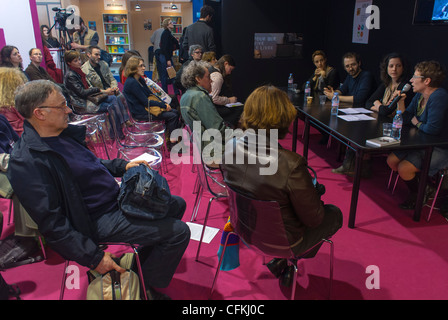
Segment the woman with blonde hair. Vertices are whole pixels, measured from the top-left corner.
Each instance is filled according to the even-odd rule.
[[[339,86],[340,79],[337,70],[327,64],[327,57],[325,53],[321,50],[316,50],[312,55],[312,61],[316,68],[314,72],[309,79],[311,88],[313,92],[318,92],[323,93],[323,89],[327,87],[332,87],[335,91]]]
[[[179,118],[179,114],[177,110],[171,108],[171,106],[158,99],[151,91],[148,87],[144,78],[144,74],[145,68],[144,59],[138,56],[133,56],[129,58],[124,71],[124,75],[127,79],[124,85],[123,93],[125,97],[131,113],[132,117],[139,120],[148,120],[149,116],[148,107],[160,107],[161,114],[156,115],[152,114],[152,119],[157,120],[165,121],[168,135],[180,126]],[[177,141],[177,139],[169,140],[168,148],[171,148]]]
[[[212,51],[208,51],[208,52],[203,53],[202,58],[202,60],[207,62],[210,63],[211,66],[213,66],[217,63],[216,54],[216,53]]]
[[[276,134],[280,140],[285,137],[292,122],[296,116],[296,110],[285,92],[271,85],[260,87],[253,91],[246,101],[244,111],[241,118],[241,123],[246,132],[240,137],[235,137],[226,144],[224,160],[227,161],[221,165],[225,181],[228,186],[254,199],[275,201],[279,203],[288,241],[293,252],[298,255],[306,251],[318,243],[324,238],[332,236],[342,225],[342,212],[334,205],[324,205],[320,198],[322,193],[316,189],[308,169],[306,159],[294,152],[282,148],[276,139]],[[275,276],[280,277],[283,285],[289,286],[294,271],[293,266],[287,266],[287,259],[274,259],[266,265]],[[268,168],[277,168],[268,174],[259,174]],[[235,158],[243,153],[243,162]],[[254,147],[248,144],[257,142],[256,152]],[[317,253],[318,248],[308,256],[310,257]],[[263,217],[253,217],[254,221]]]
[[[0,67],[0,113],[6,117],[13,128],[20,137],[23,132],[23,123],[24,119],[18,112],[15,108],[15,92],[18,87],[22,85],[28,81],[23,72],[16,68]]]

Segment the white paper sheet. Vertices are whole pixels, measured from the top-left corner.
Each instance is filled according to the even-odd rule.
[[[346,121],[357,121],[372,120],[376,120],[375,118],[368,116],[364,114],[356,114],[354,115],[339,115],[338,118],[340,118]]]
[[[237,103],[230,103],[225,105],[225,106],[230,108],[239,106],[243,106],[244,105],[240,102],[235,102]]]
[[[202,233],[203,225],[190,222],[186,222],[186,223],[189,227],[191,232],[191,236],[190,239],[194,240],[199,241]],[[220,229],[215,228],[206,226],[203,239],[203,243],[210,243],[219,231]]]
[[[145,160],[150,164],[158,159],[158,158],[152,155],[147,153],[143,153],[143,154],[139,156],[132,160]]]
[[[373,111],[363,108],[343,108],[345,109],[340,109],[338,110],[346,114],[368,114],[373,113]]]

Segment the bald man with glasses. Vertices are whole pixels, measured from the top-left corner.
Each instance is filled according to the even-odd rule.
[[[173,195],[165,218],[153,221],[130,218],[124,214],[119,207],[117,200],[120,189],[114,177],[121,177],[130,168],[141,164],[150,165],[145,161],[126,161],[122,159],[106,160],[99,159],[85,147],[85,127],[69,125],[69,116],[72,110],[68,107],[59,87],[48,80],[37,80],[25,84],[18,91],[15,101],[15,106],[25,119],[23,135],[15,145],[11,154],[7,176],[13,188],[23,206],[37,225],[49,246],[63,257],[103,274],[111,270],[125,271],[112,260],[113,255],[102,250],[98,244],[102,242],[126,242],[138,245],[142,258],[142,269],[148,297],[152,299],[169,299],[169,297],[158,292],[153,288],[163,288],[168,286],[189,242],[190,234],[188,226],[181,220],[186,207],[185,201],[181,198]]]

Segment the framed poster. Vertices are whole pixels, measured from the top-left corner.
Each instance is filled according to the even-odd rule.
[[[366,22],[370,15],[370,13],[366,13],[366,8],[372,5],[372,0],[356,0],[355,8],[354,13],[353,27],[352,42],[355,43],[368,44],[369,34],[369,30],[366,26]]]
[[[127,9],[126,4],[126,0],[104,0],[104,10],[122,10],[126,11]]]

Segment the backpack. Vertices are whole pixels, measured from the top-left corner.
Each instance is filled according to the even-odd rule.
[[[118,200],[119,207],[125,215],[136,218],[151,220],[164,219],[168,211],[171,198],[171,194],[167,180],[156,171],[149,168],[142,164],[131,168],[126,171],[122,178]]]
[[[136,262],[134,253],[125,253],[119,258],[114,258],[115,262],[125,269],[126,269],[126,272],[122,273],[112,270],[102,275],[92,269],[87,272],[89,283],[87,290],[87,300],[141,300],[140,291],[140,281],[137,273],[133,271]]]
[[[42,256],[36,256],[36,254],[39,250],[38,245],[36,241],[33,237],[20,237],[13,234],[4,239],[0,241],[0,270],[3,270],[19,266],[26,264],[37,262],[43,260]]]
[[[0,273],[0,300],[8,300],[10,296],[14,296],[17,300],[20,300],[20,294],[21,292],[17,285],[11,285],[7,284],[2,275]]]

